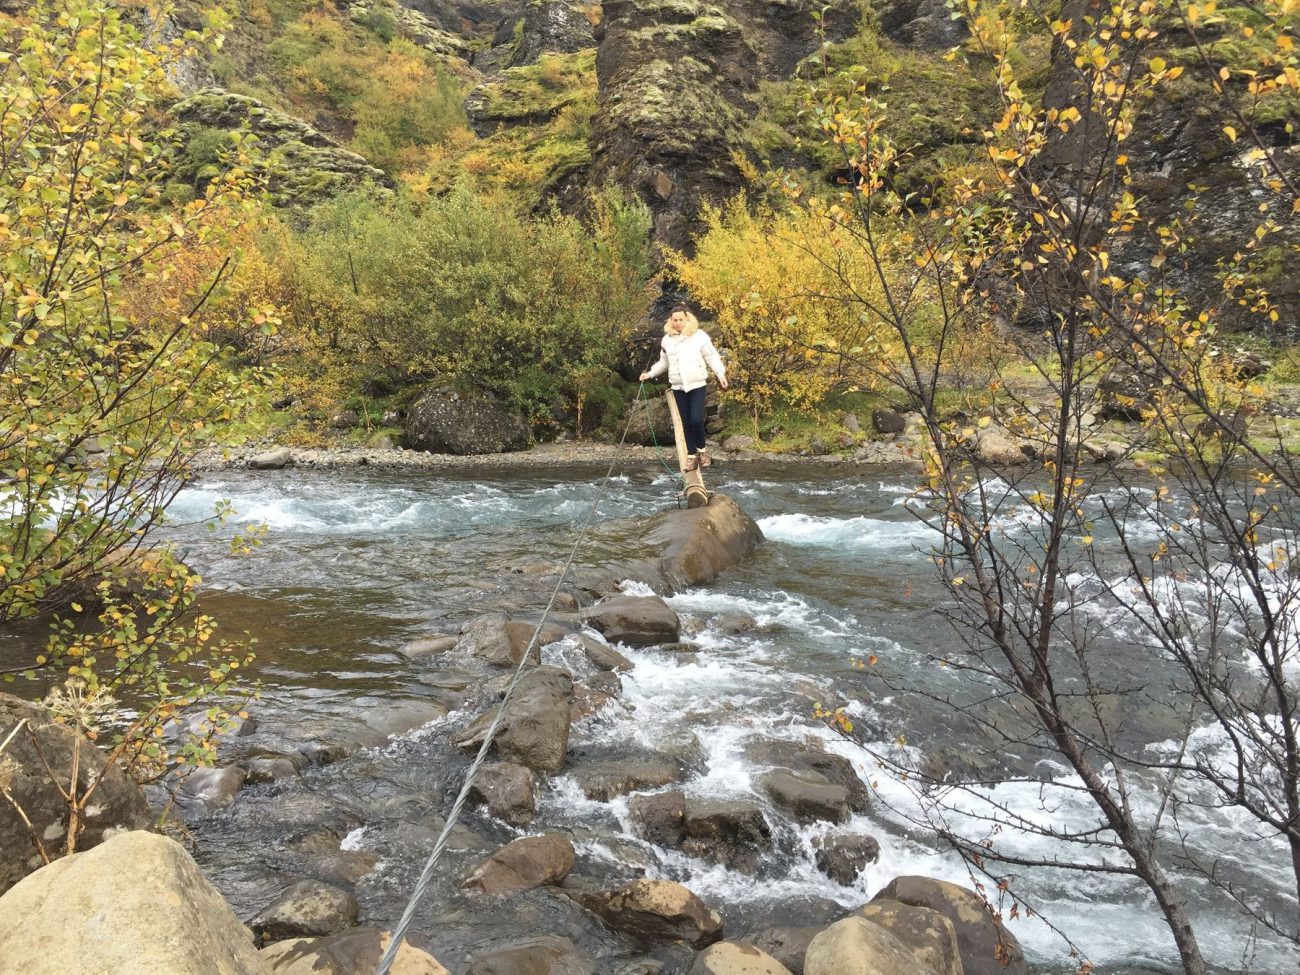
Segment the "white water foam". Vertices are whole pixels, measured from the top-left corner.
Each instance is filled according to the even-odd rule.
[[[857,550],[870,550],[927,547],[935,540],[935,532],[916,520],[890,521],[862,516],[851,518],[837,518],[813,516],[801,513],[790,513],[765,517],[757,523],[767,538],[792,545],[828,547]]]

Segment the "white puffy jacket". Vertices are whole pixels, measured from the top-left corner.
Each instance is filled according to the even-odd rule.
[[[725,379],[725,365],[707,333],[701,329],[690,335],[665,335],[661,342],[661,355],[657,363],[647,372],[650,378],[658,377],[667,371],[670,385],[675,389],[687,391],[706,385],[710,367],[720,380]]]

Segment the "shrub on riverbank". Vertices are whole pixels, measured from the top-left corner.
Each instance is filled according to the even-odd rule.
[[[558,213],[536,220],[520,217],[463,189],[421,204],[406,198],[386,202],[356,193],[313,211],[306,229],[295,237],[287,260],[293,285],[288,312],[294,329],[316,345],[344,354],[364,371],[392,376],[399,382],[439,382],[495,395],[537,422],[600,398],[621,345],[647,302],[649,214],[645,207],[612,192],[596,199],[588,226]]]

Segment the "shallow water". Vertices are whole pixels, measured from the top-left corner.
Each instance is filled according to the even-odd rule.
[[[694,631],[695,655],[633,649],[621,699],[573,728],[572,757],[666,752],[687,755],[693,773],[683,787],[692,796],[757,797],[757,766],[745,746],[773,738],[818,738],[851,761],[876,793],[871,813],[841,827],[799,827],[763,801],[778,844],[754,878],[639,841],[627,830],[627,799],[591,802],[563,772],[545,786],[532,832],[567,830],[579,851],[577,873],[598,883],[643,874],[680,880],[724,913],[729,938],[766,925],[822,921],[863,902],[896,874],[918,873],[970,883],[961,862],[915,822],[916,796],[878,766],[871,753],[920,755],[973,748],[974,729],[934,701],[895,689],[907,683],[958,696],[979,691],[929,655],[951,650],[956,637],[936,610],[946,600],[925,550],[931,535],[909,506],[913,480],[907,471],[741,472],[715,469],[713,480],[757,519],[768,540],[756,556],[712,585],[668,600]],[[529,603],[511,569],[562,561],[600,481],[598,471],[572,470],[475,477],[363,471],[216,474],[186,490],[173,507],[174,535],[206,579],[205,607],[231,629],[258,637],[258,731],[231,750],[285,750],[352,737],[363,723],[378,727],[403,709],[454,701],[462,680],[442,662],[409,662],[394,652],[403,642],[430,632],[450,632],[478,613]],[[393,740],[279,783],[245,787],[231,807],[192,822],[201,863],[243,917],[263,906],[303,868],[292,842],[320,826],[347,834],[346,847],[376,853],[381,865],[356,887],[366,922],[390,928],[400,914],[467,761],[447,740],[470,719],[479,700]],[[561,895],[536,891],[487,908],[454,886],[472,862],[519,833],[474,812],[416,918],[440,959],[457,973],[474,951],[528,931],[566,934],[603,959],[601,971],[615,971],[629,949]],[[1177,955],[1148,895],[1132,880],[1040,869],[1025,874],[1019,887],[1105,971],[1172,971]],[[1069,781],[1064,770],[1038,753],[998,755],[1006,781],[987,796],[1023,813],[1074,826],[1096,819],[1085,800],[1044,794],[1041,780]],[[1288,877],[1274,845],[1258,842],[1228,814],[1208,814],[1190,826],[1190,843],[1283,897]],[[869,832],[881,840],[881,858],[851,887],[840,887],[815,870],[812,840],[828,830]],[[1188,884],[1203,948],[1219,971],[1239,970],[1244,931],[1201,885]],[[599,510],[606,519],[644,515],[671,506],[668,478],[647,471],[618,476]],[[255,555],[234,559],[224,551],[225,530],[213,534],[196,525],[220,498],[230,498],[242,519],[267,523],[270,535]],[[1010,921],[1036,970],[1074,971],[1065,946],[1040,920]],[[1170,736],[1169,719],[1154,708],[1127,717],[1123,734],[1145,744]],[[815,704],[845,705],[866,748],[834,734],[811,716]],[[1292,970],[1297,959],[1277,944],[1261,941],[1252,971]],[[580,676],[591,669],[573,648],[553,647],[546,656]],[[749,613],[759,625],[737,636],[715,625],[721,613]],[[1055,853],[1045,839],[1025,837],[1017,848],[1027,854]],[[661,956],[674,972],[685,957],[669,950]]]

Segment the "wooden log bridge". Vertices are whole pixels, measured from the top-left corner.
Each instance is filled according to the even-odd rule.
[[[665,394],[673,426],[679,469],[684,482],[684,488],[678,497],[685,496],[688,508],[700,508],[708,505],[710,496],[703,479],[702,471],[697,461],[696,470],[690,471],[685,470],[688,456],[683,425],[673,392],[670,388]]]

